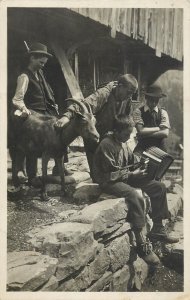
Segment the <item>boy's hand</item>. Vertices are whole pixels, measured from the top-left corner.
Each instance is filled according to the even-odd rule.
[[[141,169],[139,168],[134,171],[132,172],[131,173],[133,177],[134,178],[138,178],[136,179],[141,178],[142,178],[146,176],[147,174],[147,170],[145,169]]]
[[[22,116],[24,116],[25,117],[26,116],[27,118],[27,116],[31,114],[30,110],[28,109],[24,106],[24,108],[23,106],[21,110],[22,112]]]
[[[68,117],[64,116],[56,122],[54,126],[60,128],[64,127],[65,125],[69,123],[70,119]]]

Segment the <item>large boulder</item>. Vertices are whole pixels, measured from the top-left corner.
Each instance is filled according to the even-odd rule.
[[[106,249],[102,249],[102,251],[96,256],[95,260],[88,265],[81,273],[80,275],[75,278],[75,281],[80,290],[83,290],[87,288],[91,285],[91,283],[96,281],[103,276],[104,273],[108,270],[110,263],[110,258],[107,250]]]
[[[73,197],[76,201],[81,202],[86,202],[88,203],[93,201],[96,202],[99,197],[101,193],[101,190],[98,184],[92,183],[88,183],[82,182],[84,183],[79,183],[76,187],[76,191],[74,192]]]
[[[173,221],[174,220],[178,213],[178,212],[182,207],[183,202],[182,197],[180,194],[168,193],[167,196],[168,203],[168,207],[170,215],[170,217]]]
[[[71,216],[70,219],[71,222],[77,222],[90,224],[92,225],[92,229],[95,234],[98,233],[102,232],[107,228],[113,226],[118,222],[126,219],[127,216],[128,208],[125,202],[125,198],[119,198],[115,199],[111,199],[89,205],[79,212]]]
[[[130,278],[130,269],[128,265],[127,265],[120,269],[116,272],[113,274],[112,279],[110,286],[110,291],[119,292],[124,292],[128,291],[128,286]]]
[[[109,288],[112,278],[112,272],[108,271],[107,271],[103,276],[85,291],[89,292],[93,292],[104,291],[106,289],[110,290],[110,288]]]
[[[110,258],[107,250],[103,248],[102,248],[96,258],[83,269],[79,275],[77,275],[73,280],[73,278],[68,281],[61,284],[58,289],[60,291],[78,291],[85,290],[94,282],[98,280],[102,277],[109,267],[110,263]]]
[[[127,222],[123,223],[118,223],[114,226],[108,228],[104,231],[104,235],[101,235],[101,236],[98,241],[103,243],[107,243],[108,241],[112,240],[117,237],[126,234],[131,228],[131,224]]]
[[[98,247],[98,243],[94,239],[92,230],[90,225],[86,224],[72,223],[56,223],[58,224],[53,224],[37,231],[33,235],[32,239],[30,241],[34,247],[43,253],[48,253],[50,256],[58,258],[59,263],[56,274],[57,279],[61,280],[73,273],[81,267],[86,265],[89,261],[93,259],[97,251]]]
[[[58,281],[57,279],[54,275],[51,277],[50,278],[40,290],[41,291],[53,291],[57,289],[58,287],[59,282]]]
[[[123,267],[129,261],[130,253],[130,243],[128,234],[126,234],[113,240],[106,249],[107,249],[110,256],[111,267],[111,271],[114,272]]]
[[[132,281],[132,286],[136,286],[134,287],[138,290],[141,290],[142,285],[146,278],[147,278],[149,269],[147,263],[141,258],[137,257],[137,258],[133,263],[133,271],[134,275]]]
[[[56,258],[52,258],[47,255],[43,255],[37,252],[29,251],[23,251],[19,252],[12,252],[8,253],[8,263],[7,261],[8,266],[7,270],[8,270],[7,286],[8,290],[23,291],[34,291],[36,290],[50,279],[55,273],[58,261]]]
[[[91,177],[90,176],[88,172],[76,171],[71,175],[65,176],[65,184],[76,184],[87,180]],[[50,191],[60,191],[61,187],[61,180],[60,176],[54,176],[49,174],[46,178],[47,186],[47,190]],[[40,188],[42,184],[41,177],[38,176],[33,179],[32,183],[35,188]]]
[[[72,292],[70,291],[74,292],[79,291],[79,289],[77,285],[76,284],[75,279],[72,278],[67,281],[63,281],[65,282],[61,283],[57,289],[57,291]]]
[[[167,254],[167,258],[170,262],[174,264],[180,268],[183,268],[184,250],[184,246],[183,227],[183,217],[179,216],[177,216],[176,221],[174,225],[173,229],[170,234],[173,236],[180,238],[178,243],[170,244],[165,244],[165,250]]]
[[[67,168],[71,170],[72,171],[79,171],[77,170],[84,172],[89,172],[89,167],[87,159],[85,154],[79,153],[80,152],[76,153],[76,155],[75,157],[75,152],[74,154],[73,152],[74,156],[69,156],[69,162],[67,164]]]

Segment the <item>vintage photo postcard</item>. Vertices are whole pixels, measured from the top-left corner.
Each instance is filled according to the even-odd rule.
[[[0,0],[0,110],[1,130],[0,157],[1,161],[0,184],[0,239],[1,243],[0,260],[0,300],[55,299],[165,300],[190,300],[190,204],[189,200],[190,130],[190,2],[186,0],[179,1],[175,0],[142,1],[122,0],[115,1],[35,0],[30,2],[22,0]]]

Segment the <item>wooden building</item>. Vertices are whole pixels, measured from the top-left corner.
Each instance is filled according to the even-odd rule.
[[[46,44],[51,52],[55,54],[54,58],[49,60],[46,69],[46,75],[55,92],[56,99],[59,105],[63,106],[63,100],[67,97],[69,92],[74,96],[85,97],[106,82],[117,79],[118,75],[128,72],[136,76],[138,80],[140,88],[136,100],[140,99],[142,92],[146,85],[155,81],[161,74],[170,69],[183,69],[183,9],[165,8],[146,9],[142,8],[25,8],[19,8],[8,8],[8,97],[10,103],[15,90],[16,78],[20,70],[20,65],[26,51],[24,40],[29,44],[37,41]]]

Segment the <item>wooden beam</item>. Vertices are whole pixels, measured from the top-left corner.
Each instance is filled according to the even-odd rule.
[[[55,55],[57,58],[59,62],[63,73],[69,89],[71,94],[73,98],[78,99],[84,99],[84,97],[81,90],[77,80],[74,74],[67,57],[64,50],[61,47],[57,42],[53,41],[51,43],[52,50],[53,48]]]
[[[75,56],[75,73],[76,79],[78,82],[79,84],[79,75],[78,60],[78,52],[75,52],[74,56],[75,54],[74,58]]]
[[[139,61],[138,66],[138,79],[137,77],[138,83],[138,96],[137,100],[140,101],[141,101],[142,95],[142,73],[141,64]]]
[[[95,91],[97,86],[96,73],[96,61],[94,57],[93,59],[93,77],[94,89]]]

